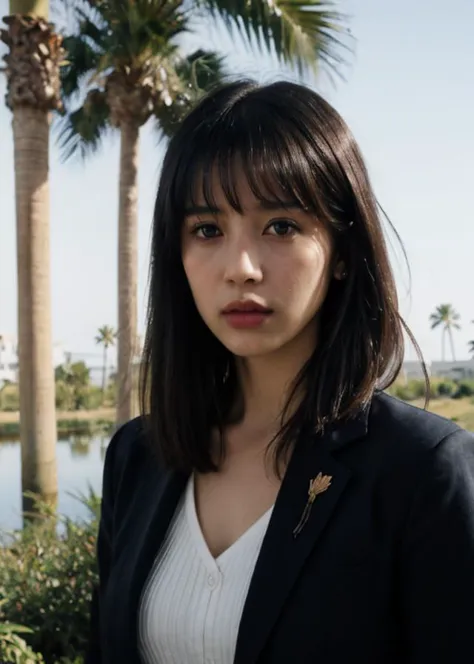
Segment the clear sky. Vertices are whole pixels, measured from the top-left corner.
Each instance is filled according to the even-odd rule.
[[[350,15],[350,26],[356,42],[351,66],[345,70],[346,81],[337,81],[334,88],[324,76],[314,86],[338,109],[354,132],[366,158],[376,194],[405,243],[412,274],[411,288],[402,260],[394,261],[403,312],[416,336],[427,360],[440,359],[440,333],[430,330],[428,316],[439,303],[451,303],[461,314],[462,330],[454,335],[458,359],[468,358],[467,341],[474,338],[474,281],[471,261],[474,256],[474,216],[472,200],[474,185],[474,2],[467,0],[401,0],[396,3],[379,0],[340,0],[340,9]],[[108,140],[100,154],[86,163],[61,162],[53,133],[51,156],[51,246],[53,323],[53,339],[75,353],[98,352],[93,340],[99,325],[116,325],[118,158],[118,139]],[[13,152],[9,111],[0,103],[0,333],[16,334],[16,260],[14,204]],[[143,330],[150,230],[153,203],[163,151],[150,127],[146,126],[141,135],[139,198],[139,321]],[[202,26],[187,46],[215,47],[231,54],[229,60],[232,70],[267,82],[281,75],[270,58],[252,57],[241,45],[234,49],[226,32]],[[7,0],[0,0],[0,17],[9,12]],[[0,82],[0,97],[4,97],[5,85],[3,78]]]

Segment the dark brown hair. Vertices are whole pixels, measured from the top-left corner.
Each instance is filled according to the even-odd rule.
[[[352,417],[369,404],[375,389],[389,387],[399,372],[404,355],[403,322],[399,314],[396,290],[376,201],[359,148],[343,119],[322,97],[304,86],[282,81],[261,87],[250,80],[230,83],[209,95],[188,115],[169,144],[163,165],[154,214],[149,292],[148,318],[141,378],[141,407],[149,428],[151,438],[166,466],[187,471],[195,469],[203,472],[217,468],[211,457],[211,432],[216,429],[223,433],[239,390],[232,354],[213,336],[197,312],[181,261],[181,235],[186,206],[193,202],[198,187],[210,207],[214,207],[211,174],[217,170],[224,193],[230,205],[240,211],[234,172],[236,162],[243,168],[252,191],[260,201],[292,200],[312,211],[330,228],[338,257],[345,263],[346,279],[332,281],[320,314],[317,348],[296,379],[287,407],[297,392],[305,394],[295,411],[284,423],[272,446],[277,467],[304,427],[321,432],[328,426]]]

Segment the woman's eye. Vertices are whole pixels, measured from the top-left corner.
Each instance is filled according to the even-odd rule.
[[[270,233],[278,236],[283,237],[292,235],[299,230],[297,224],[291,221],[287,220],[278,220],[271,223],[267,228],[273,232]]]
[[[221,234],[219,228],[214,224],[202,224],[195,226],[192,230],[193,235],[201,239],[212,239],[219,236]]]

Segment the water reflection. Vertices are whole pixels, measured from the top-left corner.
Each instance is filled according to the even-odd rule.
[[[88,494],[89,486],[96,492],[100,494],[102,477],[102,470],[106,449],[110,438],[106,435],[88,436],[75,434],[59,439],[57,446],[58,481],[58,507],[59,513],[72,518],[87,518],[87,510],[73,495]],[[21,512],[21,457],[19,441],[10,440],[4,441],[0,440],[0,530],[10,530],[20,528],[22,523]]]
[[[91,440],[89,436],[82,434],[72,434],[69,440],[71,448],[72,457],[79,457],[88,456],[89,452],[90,442]]]

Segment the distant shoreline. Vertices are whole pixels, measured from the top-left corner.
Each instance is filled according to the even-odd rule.
[[[102,408],[95,410],[63,411],[57,411],[56,415],[58,435],[73,434],[92,434],[98,432],[112,432],[115,426],[115,422],[116,412],[114,408]],[[6,439],[11,437],[18,438],[20,432],[19,417],[19,412],[10,412],[0,411],[0,439]]]
[[[56,411],[57,419],[58,435],[77,434],[91,435],[95,433],[112,433],[115,428],[115,421],[116,413],[115,409],[110,407],[93,410],[65,411]],[[428,410],[457,422],[463,427],[474,432],[474,398],[458,399],[431,399]],[[19,413],[0,411],[0,439],[19,438]],[[423,408],[423,400],[417,400],[410,403]]]

